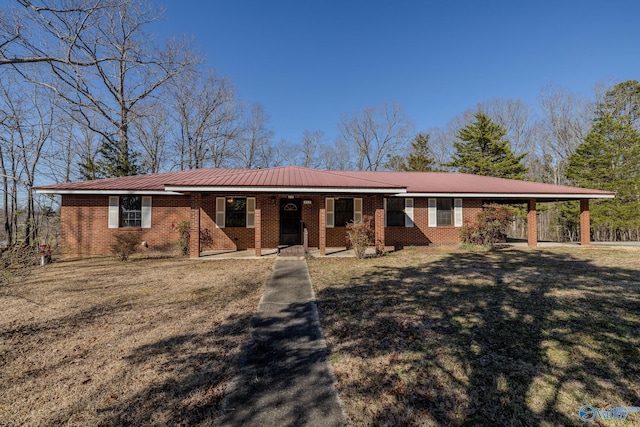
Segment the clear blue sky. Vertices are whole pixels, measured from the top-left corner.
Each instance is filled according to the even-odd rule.
[[[400,102],[416,124],[416,130],[445,125],[450,119],[481,102],[494,98],[517,98],[534,104],[542,87],[552,83],[588,95],[595,83],[610,80],[640,79],[640,3],[635,0],[621,1],[438,1],[262,0],[189,1],[166,0],[159,3],[167,7],[165,29],[171,32],[192,34],[207,59],[207,64],[233,80],[243,101],[262,103],[271,115],[275,139],[297,142],[304,130],[322,129],[331,141],[336,133],[336,123],[341,115],[388,102]]]
[[[270,114],[276,142],[282,139],[297,143],[304,130],[323,130],[330,143],[337,133],[336,125],[341,115],[388,102],[400,102],[416,125],[416,131],[446,125],[449,120],[480,102],[496,98],[512,98],[535,103],[542,87],[551,84],[562,86],[574,92],[590,95],[595,83],[640,79],[640,2],[636,0],[558,0],[552,1],[486,0],[442,1],[416,0],[151,0],[166,7],[165,21],[157,26],[166,34],[189,34],[206,57],[207,65],[230,77],[244,102],[260,102]],[[0,0],[2,8],[13,1]]]

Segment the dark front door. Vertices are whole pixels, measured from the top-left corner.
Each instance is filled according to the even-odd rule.
[[[301,199],[280,199],[280,245],[297,245],[302,244],[302,230]]]

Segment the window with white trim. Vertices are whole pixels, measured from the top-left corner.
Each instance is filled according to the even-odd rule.
[[[347,225],[347,223],[353,221],[354,213],[354,204],[352,198],[337,198],[334,205],[335,219],[334,226],[338,227],[342,227]]]
[[[362,221],[363,203],[363,198],[341,198],[325,198],[326,218],[326,227],[329,228],[346,226],[349,222],[354,221],[358,222]]]
[[[437,201],[437,226],[453,226],[453,199],[444,199],[439,198]]]
[[[462,227],[462,199],[440,198],[430,198],[428,201],[428,217],[429,227],[453,226],[458,227]]]
[[[108,228],[151,228],[151,196],[127,195],[121,196],[109,196],[109,205]]]
[[[396,226],[401,227],[414,227],[413,216],[414,216],[413,211],[414,202],[413,198],[384,198],[385,222],[385,226],[390,227]]]
[[[255,198],[251,197],[238,197],[229,196],[225,197],[216,197],[216,228],[255,228]]]

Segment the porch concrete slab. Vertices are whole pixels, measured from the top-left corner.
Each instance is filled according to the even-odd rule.
[[[276,249],[268,250],[263,250],[260,257],[255,256],[255,250],[251,249],[250,250],[232,251],[221,250],[201,252],[200,258],[193,258],[196,259],[257,259],[274,258],[278,255]]]
[[[278,258],[252,323],[252,338],[245,348],[239,373],[233,380],[223,404],[223,413],[219,422],[220,427],[243,426],[341,426],[346,424],[346,415],[335,388],[335,377],[328,361],[328,351],[320,327],[314,294],[305,259]]]

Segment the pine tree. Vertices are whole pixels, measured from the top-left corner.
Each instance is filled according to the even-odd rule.
[[[104,177],[118,177],[136,175],[142,172],[141,167],[138,162],[138,154],[130,149],[127,153],[123,152],[120,143],[105,140],[102,144],[98,152],[101,158],[97,163],[99,174]]]
[[[429,143],[430,135],[423,133],[419,133],[411,143],[412,150],[407,158],[405,163],[402,164],[400,170],[407,171],[418,171],[422,172],[434,170],[435,161],[434,158],[429,155],[430,153]]]
[[[570,156],[566,176],[578,186],[612,191],[616,191],[616,199],[594,201],[591,205],[591,222],[594,228],[605,229],[610,239],[620,238],[622,232],[640,227],[640,133],[633,128],[627,117],[615,116],[610,112],[603,112],[601,117],[597,118],[589,133],[577,148],[574,154]]]
[[[135,175],[142,173],[142,169],[138,161],[138,154],[130,150],[126,155],[121,152],[120,144],[106,140],[101,143],[96,158],[88,158],[83,162],[79,164],[83,178],[88,180]]]
[[[505,137],[507,131],[483,113],[475,113],[475,122],[461,128],[456,137],[460,140],[453,143],[456,151],[449,166],[455,167],[459,172],[488,176],[516,179],[524,179],[524,175],[527,169],[521,162],[526,154],[514,155],[510,148],[509,142]]]

